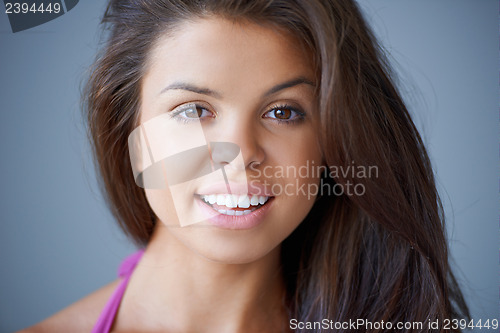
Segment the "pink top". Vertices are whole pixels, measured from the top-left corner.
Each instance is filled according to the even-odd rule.
[[[134,269],[145,251],[141,249],[124,259],[119,267],[118,274],[122,279],[105,306],[100,315],[91,333],[107,333],[111,330],[112,325],[128,283]]]

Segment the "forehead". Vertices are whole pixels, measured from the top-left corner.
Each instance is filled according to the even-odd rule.
[[[314,80],[310,56],[298,41],[289,34],[273,27],[260,25],[246,21],[235,22],[220,18],[206,18],[182,23],[174,32],[168,35],[161,36],[150,52],[143,82],[143,93],[154,91],[159,92],[165,86],[174,81],[186,81],[209,87],[214,90],[221,91],[227,96],[237,96],[242,93],[242,89],[248,94],[257,93],[285,80],[301,76]]]

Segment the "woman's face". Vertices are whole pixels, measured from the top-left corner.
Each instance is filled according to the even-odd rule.
[[[321,165],[321,156],[313,121],[315,110],[315,79],[310,56],[294,38],[277,30],[244,21],[237,23],[220,18],[209,18],[184,23],[172,34],[160,38],[151,51],[142,83],[140,120],[149,145],[163,149],[161,166],[156,170],[165,177],[163,186],[146,186],[145,192],[151,207],[159,219],[159,227],[170,233],[190,249],[211,260],[233,263],[247,263],[262,257],[278,246],[301,222],[309,212],[316,198],[320,175],[311,172],[311,166]]]

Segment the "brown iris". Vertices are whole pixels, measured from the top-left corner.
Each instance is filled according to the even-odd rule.
[[[286,120],[291,118],[292,112],[290,109],[284,108],[275,109],[274,113],[275,117],[275,118],[280,119]]]

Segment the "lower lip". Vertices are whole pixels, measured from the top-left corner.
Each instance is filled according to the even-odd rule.
[[[212,225],[225,229],[236,229],[241,230],[246,229],[250,229],[259,225],[263,221],[265,216],[269,210],[273,202],[274,198],[269,198],[265,204],[259,208],[248,214],[239,216],[222,214],[216,211],[202,200],[196,196],[195,202],[196,201],[200,207],[202,211],[207,217],[207,221]],[[214,212],[217,214],[214,217]]]

